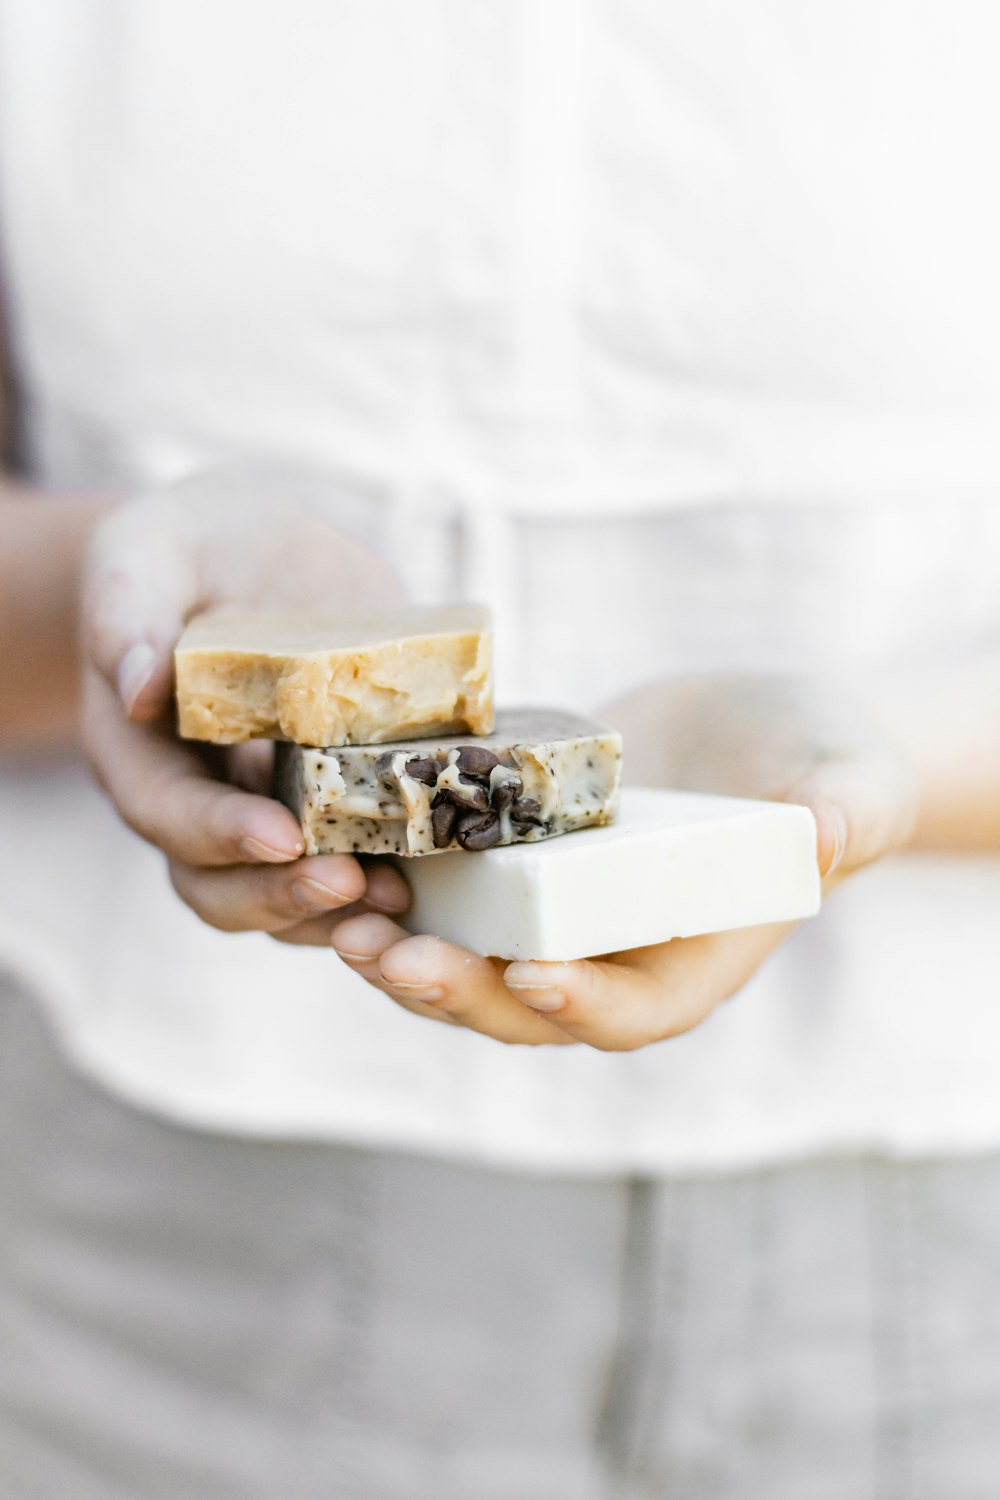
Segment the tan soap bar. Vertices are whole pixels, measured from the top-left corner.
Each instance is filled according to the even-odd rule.
[[[476,735],[491,732],[494,720],[490,620],[485,607],[467,605],[436,608],[406,607],[363,615],[345,615],[314,609],[218,610],[194,618],[185,630],[174,653],[179,732],[185,738],[228,744],[259,738],[284,739],[310,747],[381,743],[399,738],[466,732]]]
[[[499,713],[495,733],[472,740],[467,736],[397,741],[386,747],[348,746],[320,751],[281,743],[276,748],[275,793],[301,820],[307,853],[354,853],[424,855],[450,849],[472,853],[512,843],[534,843],[558,834],[612,822],[618,805],[622,743],[619,734],[574,715],[552,710],[512,710]]]

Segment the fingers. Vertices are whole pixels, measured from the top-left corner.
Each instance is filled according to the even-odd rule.
[[[718,1005],[741,988],[792,927],[788,923],[679,940],[597,960],[568,963],[512,963],[502,975],[506,986],[528,1007],[535,1009],[569,1038],[603,1051],[630,1050],[684,1033],[702,1022]]]
[[[409,891],[401,877],[389,867],[372,867],[367,871],[350,855],[320,855],[300,859],[291,864],[278,866],[237,865],[226,868],[200,868],[172,860],[169,870],[176,892],[208,924],[225,931],[258,930],[317,945],[328,944],[335,922],[321,919],[364,904],[365,908],[400,914],[409,903]]]
[[[225,781],[244,790],[268,796],[272,784],[274,765],[274,743],[264,740],[253,740],[220,748],[225,770]]]
[[[175,860],[194,865],[215,866],[249,862],[279,863],[296,859],[303,851],[301,828],[289,810],[271,799],[249,793],[213,780],[203,754],[156,727],[130,723],[123,715],[114,690],[93,670],[85,681],[84,737],[93,769],[128,825]]]
[[[514,963],[480,957],[432,936],[412,936],[386,916],[344,915],[332,931],[333,948],[362,978],[413,1012],[458,1024],[508,1043],[533,1045],[581,1042],[603,1051],[631,1050],[690,1030],[744,985],[791,928],[788,923],[678,941],[603,959],[560,964]]]
[[[409,1010],[466,1027],[505,1042],[531,1045],[568,1042],[567,1034],[521,1004],[503,984],[500,961],[487,959],[430,936],[413,936],[384,916],[361,916],[340,922],[333,934],[333,947],[355,972]]]
[[[333,912],[325,916],[311,918],[283,929],[274,931],[269,934],[271,940],[290,946],[308,946],[321,948],[329,951],[332,935],[338,924],[363,909],[357,906],[350,906]]]
[[[809,806],[817,821],[817,857],[822,877],[847,875],[882,856],[903,846],[913,829],[919,807],[918,782],[901,758],[888,749],[879,748],[823,761],[786,791],[785,800]]]
[[[399,915],[407,911],[411,903],[411,892],[405,879],[396,867],[381,858],[362,856],[359,861],[366,878],[366,901],[369,906],[387,913]]]
[[[199,868],[173,861],[170,865],[171,879],[178,894],[206,923],[225,931],[259,930],[271,933],[296,926],[306,920],[358,902],[365,894],[365,876],[358,863],[349,856],[319,856],[296,861],[290,866],[263,866],[245,865],[219,869]]]
[[[300,825],[288,809],[273,800],[217,781],[211,776],[211,753],[178,741],[166,730],[125,720],[111,686],[93,670],[88,673],[85,688],[85,737],[93,768],[128,825],[170,857],[172,879],[179,894],[205,921],[225,931],[262,930],[292,941],[328,945],[335,913],[363,900],[366,908],[401,914],[409,905],[410,893],[402,874],[383,860],[360,862],[347,855],[304,857]]]
[[[148,722],[163,713],[169,701],[172,683],[172,651],[186,618],[198,603],[197,565],[194,551],[161,503],[146,501],[122,508],[99,525],[93,537],[84,578],[82,625],[83,650],[114,691],[127,714],[137,722]]]

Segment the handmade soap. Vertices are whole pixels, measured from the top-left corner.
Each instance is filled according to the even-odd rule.
[[[485,609],[473,605],[442,608],[403,608],[361,616],[314,610],[219,610],[196,617],[183,633],[175,654],[179,732],[183,737],[226,744],[262,737],[315,746],[380,743],[395,739],[458,732],[489,733],[494,723],[489,615]]]
[[[401,740],[389,746],[350,746],[317,751],[280,743],[276,748],[275,794],[301,819],[307,853],[357,852],[421,855],[449,849],[460,850],[460,865],[468,854],[502,845],[543,840],[557,834],[611,822],[617,807],[621,759],[620,735],[562,711],[524,710],[499,713],[495,733],[472,740],[467,736]]]
[[[567,960],[620,951],[680,937],[806,917],[817,912],[820,900],[815,824],[811,813],[802,807],[663,790],[625,788],[618,817],[612,826],[571,833],[552,842],[497,848],[472,859],[448,853],[437,859],[408,862],[402,869],[413,890],[413,906],[404,923],[411,931],[438,935],[482,954],[509,959]]]

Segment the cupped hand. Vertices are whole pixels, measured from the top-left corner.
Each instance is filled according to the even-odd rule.
[[[611,706],[603,717],[624,732],[627,774],[632,782],[801,803],[812,810],[817,823],[817,860],[825,892],[861,867],[905,845],[919,807],[916,778],[861,705],[835,684],[765,676],[716,676],[657,684]],[[460,1025],[510,1043],[533,1044],[581,1042],[602,1050],[630,1050],[689,1031],[742,988],[794,926],[778,924],[683,939],[575,963],[508,963],[470,953],[431,935],[411,935],[385,914],[353,913],[335,927],[331,940],[340,957],[374,986],[414,1013]]]
[[[227,750],[181,742],[174,731],[172,652],[186,620],[202,609],[221,604],[321,604],[349,609],[392,605],[402,594],[394,574],[368,546],[337,528],[310,487],[304,499],[291,480],[285,488],[257,484],[247,474],[204,475],[120,508],[96,529],[83,578],[83,735],[93,770],[126,822],[168,856],[175,889],[204,920],[226,931],[260,929],[289,942],[325,945],[342,914],[368,910],[400,913],[409,902],[405,884],[391,867],[339,855],[304,857],[301,830],[291,812],[267,796],[270,747],[260,742]]]

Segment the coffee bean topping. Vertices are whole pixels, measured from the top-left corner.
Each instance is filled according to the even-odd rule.
[[[499,818],[492,812],[480,813],[473,810],[459,815],[457,833],[458,843],[469,852],[479,852],[495,846],[501,838],[501,830]]]
[[[510,807],[514,801],[520,794],[523,784],[517,777],[509,780],[497,780],[494,786],[492,800],[494,808],[500,813]]]
[[[438,787],[437,796],[447,798],[463,809],[472,809],[482,812],[489,809],[489,795],[487,789],[477,780],[459,775],[457,781]]]
[[[482,813],[489,809],[490,802],[488,789],[477,780],[463,776],[459,778],[461,785],[461,794],[467,806],[471,807]]]
[[[534,798],[521,797],[514,801],[511,811],[513,819],[523,822],[541,824],[540,814],[541,810],[540,803]]]
[[[431,801],[431,825],[434,847],[440,849],[448,846],[452,841],[458,816],[458,808],[452,801],[440,794]]]
[[[404,768],[406,775],[427,786],[435,786],[439,772],[439,767],[432,759],[425,757],[414,757],[407,761]]]
[[[460,772],[466,775],[488,780],[491,770],[500,763],[498,757],[491,751],[481,746],[466,746],[459,749],[456,762]]]
[[[396,751],[387,751],[380,755],[375,764],[375,771],[378,779],[391,788],[394,784],[392,777],[392,762]]]
[[[493,805],[500,814],[505,812],[517,794],[517,787],[510,781],[499,781],[493,789]]]

